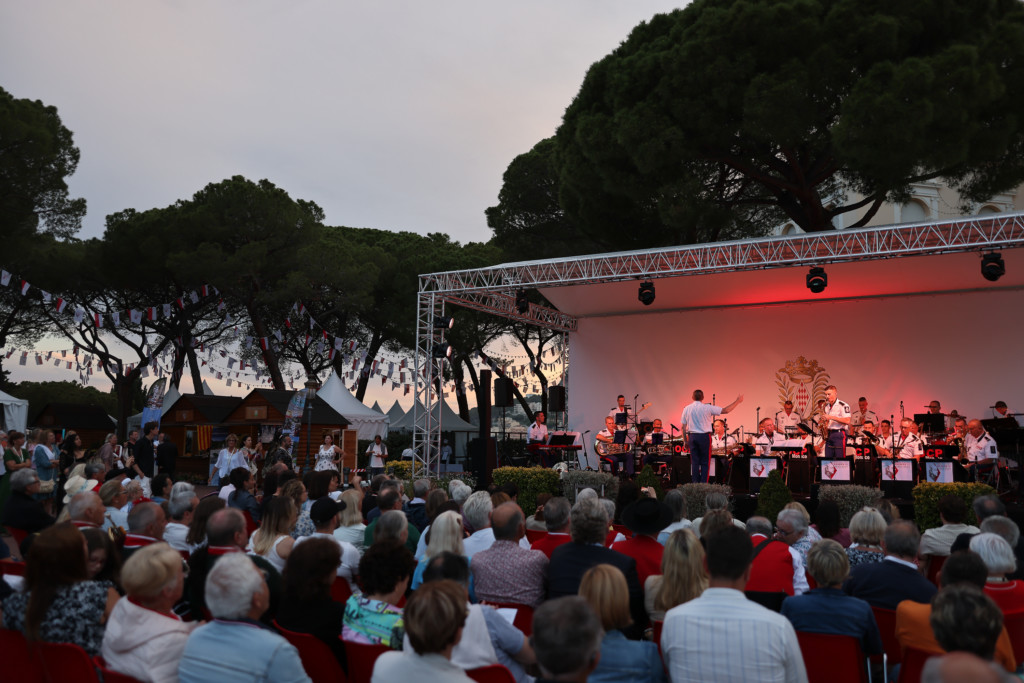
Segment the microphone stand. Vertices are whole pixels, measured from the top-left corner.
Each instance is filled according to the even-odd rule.
[[[589,465],[589,452],[587,448],[587,442],[586,435],[590,433],[591,430],[587,430],[581,435],[581,440],[583,445],[584,453],[584,460],[587,464],[587,470],[592,471]],[[600,472],[600,464],[598,470]]]

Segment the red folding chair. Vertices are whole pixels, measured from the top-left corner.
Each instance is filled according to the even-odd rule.
[[[252,517],[250,512],[244,510],[242,511],[246,522],[246,532],[247,538],[252,536],[253,533],[258,529],[260,525]]]
[[[98,673],[91,657],[84,649],[77,645],[68,643],[51,643],[41,642],[34,644],[42,665],[45,678],[50,681],[72,681],[86,683],[101,683]]]
[[[531,545],[537,541],[547,536],[547,531],[538,530],[530,529],[526,529],[526,537],[528,541]]]
[[[108,667],[104,659],[100,654],[93,657],[93,662],[100,673],[103,683],[142,683],[139,679],[133,677],[113,670]]]
[[[1016,613],[1004,614],[1004,625],[1008,633],[1016,660],[1019,666],[1024,660],[1024,612],[1014,612]]]
[[[2,568],[4,575],[19,576],[24,576],[26,569],[26,562],[20,562],[8,559],[0,560],[0,568]]]
[[[657,620],[651,619],[652,631],[652,636],[653,642],[657,645],[660,655],[662,651],[661,637],[664,624],[664,620]]]
[[[43,683],[43,672],[39,662],[34,657],[23,634],[19,631],[4,629],[0,629],[0,650],[2,654],[4,676],[5,680],[20,681],[27,683]]]
[[[489,602],[487,604],[495,608],[507,608],[517,610],[512,624],[527,636],[532,635],[532,624],[534,608],[530,606],[516,603],[499,603]]]
[[[627,540],[633,537],[633,531],[626,526],[622,524],[612,524],[611,527],[614,531],[622,534]]]
[[[809,683],[864,683],[868,680],[868,662],[862,651],[859,639],[853,636],[814,633],[798,631],[796,633],[806,668]]]
[[[370,683],[375,662],[379,656],[391,650],[386,645],[376,645],[357,643],[349,641],[344,641],[348,667],[348,682],[353,683]]]
[[[466,675],[470,678],[478,683],[515,683],[515,679],[511,672],[504,666],[500,664],[494,664],[492,665],[466,670]]]
[[[930,556],[927,576],[928,580],[937,586],[939,586],[939,577],[941,569],[948,557],[948,556],[934,556]]]
[[[352,594],[351,587],[346,578],[338,576],[335,579],[332,585],[331,592],[331,597],[333,601],[340,603],[344,605]]]
[[[880,634],[883,645],[883,649],[887,656],[889,667],[898,664],[902,661],[902,649],[900,644],[896,637],[896,611],[872,606],[872,608]]]
[[[927,660],[936,656],[941,656],[941,654],[928,652],[912,647],[907,647],[903,653],[903,660],[900,669],[898,679],[898,683],[920,683],[923,668]]]
[[[305,671],[314,683],[343,683],[347,682],[347,676],[328,646],[314,635],[292,631],[284,628],[275,620],[274,625],[284,638],[297,649]]]
[[[5,525],[6,529],[14,539],[16,544],[20,547],[22,542],[28,537],[29,533],[28,531],[14,527]]]

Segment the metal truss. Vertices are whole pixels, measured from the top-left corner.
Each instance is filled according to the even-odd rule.
[[[936,223],[921,223],[745,240],[507,264],[486,268],[420,275],[420,290],[437,292],[454,301],[454,297],[466,297],[469,292],[494,291],[511,292],[516,289],[602,283],[635,279],[695,275],[726,270],[749,270],[850,261],[1024,246],[1024,213],[960,219]]]
[[[575,317],[551,308],[531,303],[528,312],[524,314],[519,313],[515,306],[515,297],[506,291],[468,291],[455,294],[442,295],[445,301],[466,308],[494,314],[504,318],[563,332],[575,331],[577,324]]]
[[[446,361],[433,358],[434,345],[443,342],[443,331],[434,329],[434,319],[444,314],[444,303],[441,297],[429,292],[421,292],[418,298],[416,337],[416,351],[413,370],[416,389],[413,410],[412,450],[414,454],[413,469],[414,476],[422,476],[421,472],[425,470],[426,474],[440,476],[441,430],[443,391],[442,364]],[[425,407],[425,412],[421,411],[420,406]]]

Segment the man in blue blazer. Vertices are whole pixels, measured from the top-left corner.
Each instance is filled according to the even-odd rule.
[[[844,593],[864,600],[874,607],[895,610],[900,601],[907,600],[928,604],[938,589],[918,571],[917,558],[920,536],[915,525],[909,521],[898,520],[890,524],[885,533],[882,544],[885,555],[883,561],[861,565],[854,568],[843,586]]]
[[[648,619],[644,607],[643,590],[639,583],[635,559],[605,547],[604,542],[609,523],[603,506],[598,499],[584,499],[575,504],[571,512],[571,530],[572,542],[561,545],[553,551],[548,569],[548,597],[552,599],[569,595],[576,595],[583,575],[588,569],[599,564],[609,564],[621,570],[626,578],[629,589],[630,608],[633,624],[626,632],[627,637],[639,637]]]

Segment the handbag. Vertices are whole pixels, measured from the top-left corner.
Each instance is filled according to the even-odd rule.
[[[39,492],[41,494],[50,494],[54,492],[55,486],[55,480],[51,479],[47,480],[39,480],[40,487]]]

